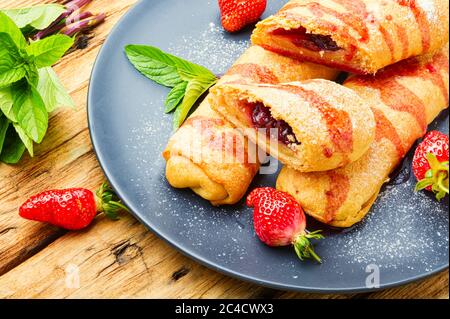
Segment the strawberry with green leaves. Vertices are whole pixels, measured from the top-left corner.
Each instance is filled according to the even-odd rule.
[[[270,246],[282,246],[293,245],[298,257],[302,260],[308,258],[312,258],[320,263],[321,259],[314,251],[310,239],[321,239],[324,237],[317,231],[309,233],[306,229],[306,218],[303,210],[296,200],[290,195],[284,192],[268,187],[254,189],[247,197],[247,205],[254,208],[254,228],[257,235],[264,243]]]
[[[449,136],[437,131],[430,131],[416,149],[413,159],[412,166],[414,174],[418,181],[416,185],[416,191],[425,189],[434,192],[438,200],[444,198],[446,194],[449,194]]]
[[[51,190],[40,193],[31,197],[19,208],[19,215],[26,219],[47,223],[69,230],[78,230],[87,227],[98,213],[102,212],[108,217],[112,219],[117,219],[117,213],[122,210],[127,211],[129,210],[122,204],[109,186],[104,182],[95,194],[89,190],[82,188],[74,188],[62,190]]]

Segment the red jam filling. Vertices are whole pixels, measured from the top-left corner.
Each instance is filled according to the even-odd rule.
[[[276,138],[282,143],[286,145],[295,144],[300,144],[297,140],[294,133],[292,129],[285,121],[281,120],[277,120],[273,118],[270,112],[270,109],[266,107],[261,103],[249,103],[246,107],[248,114],[251,119],[252,123],[255,128],[265,128],[268,136],[272,133],[270,129],[276,129],[277,134]]]
[[[306,29],[302,27],[301,28],[288,30],[282,29],[277,29],[271,32],[272,34],[287,37],[291,40],[294,45],[305,48],[309,50],[317,52],[322,51],[337,51],[341,49],[333,39],[328,35],[321,35],[306,33]]]

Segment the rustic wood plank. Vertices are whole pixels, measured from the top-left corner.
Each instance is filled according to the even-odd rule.
[[[67,109],[60,109],[53,113],[50,118],[48,133],[42,144],[36,146],[34,159],[30,159],[28,155],[17,165],[12,166],[0,164],[0,236],[0,274],[4,273],[30,256],[64,233],[60,230],[50,226],[40,225],[20,219],[17,215],[17,208],[30,194],[46,189],[70,187],[83,185],[88,188],[95,189],[104,179],[93,153],[87,128],[86,107],[86,99],[89,79],[94,61],[100,47],[112,27],[136,0],[107,1],[103,0],[97,0],[90,5],[89,10],[99,12],[107,9],[108,18],[104,24],[95,29],[94,35],[86,49],[73,52],[60,61],[55,68],[63,83],[71,94],[77,106],[75,110]],[[12,7],[32,5],[44,2],[35,0],[29,1],[4,0],[0,2],[0,7]]]
[[[92,226],[81,232],[64,232],[53,227],[23,220],[17,217],[17,208],[28,195],[45,189],[78,186],[82,185],[94,190],[104,178],[93,153],[88,134],[86,116],[86,100],[89,77],[96,56],[101,45],[114,24],[138,0],[94,0],[89,9],[94,12],[107,11],[108,17],[104,24],[95,29],[95,37],[91,39],[87,48],[70,53],[55,66],[56,71],[76,102],[76,110],[62,109],[52,114],[48,133],[43,143],[37,146],[35,159],[26,158],[17,166],[0,165],[0,276],[0,297],[16,298],[21,297],[59,298],[118,297],[227,298],[434,298],[448,298],[448,271],[421,282],[372,294],[356,295],[321,295],[293,293],[264,288],[228,277],[208,269],[183,256],[154,235],[150,233],[132,217],[126,216],[114,223],[99,216]],[[0,8],[24,6],[54,1],[48,0],[0,0]],[[66,287],[66,270],[78,266],[80,277],[80,288]]]
[[[124,216],[118,221],[114,222],[99,216],[92,226],[81,232],[71,232],[51,243],[48,247],[0,277],[0,298],[21,298],[25,297],[40,298],[121,298],[125,297],[140,298],[159,298],[163,297],[180,298],[241,298],[326,297],[318,295],[304,294],[286,294],[285,292],[264,288],[227,277],[204,267],[178,253],[168,245],[150,233],[132,217]],[[66,271],[75,267],[79,269],[79,288],[66,287]]]

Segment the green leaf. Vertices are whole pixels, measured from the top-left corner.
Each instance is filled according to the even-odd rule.
[[[179,104],[183,98],[185,94],[188,83],[189,82],[181,82],[170,91],[166,99],[165,104],[165,113],[169,113],[175,109]]]
[[[26,75],[25,76],[28,82],[29,83],[33,86],[36,87],[39,81],[39,75],[38,70],[35,64],[30,64],[28,63],[24,65],[26,71]]]
[[[15,122],[16,120],[15,115],[13,109],[14,101],[13,96],[11,91],[11,87],[5,87],[7,88],[0,89],[0,111],[3,112],[4,116],[11,121]]]
[[[23,60],[19,53],[18,49],[14,42],[9,34],[2,32],[0,34],[0,88],[3,88],[13,83],[18,81],[24,77],[26,73]]]
[[[34,156],[33,147],[33,141],[28,137],[26,133],[17,123],[13,123],[13,126],[17,133],[19,137],[25,146],[29,153],[32,158]]]
[[[5,14],[1,11],[0,12],[0,33],[4,32],[5,33],[9,34],[11,38],[16,45],[19,49],[24,49],[27,45],[27,44],[26,40],[21,31],[13,21]]]
[[[26,48],[28,55],[34,56],[34,60],[37,68],[51,66],[57,62],[66,52],[74,43],[74,39],[65,35],[60,34],[54,35],[32,43]]]
[[[36,89],[31,86],[29,86],[18,92],[12,92],[17,94],[14,104],[15,115],[18,123],[28,136],[36,143],[40,143],[45,135],[48,125],[48,115],[43,101]]]
[[[1,154],[4,142],[6,135],[7,130],[10,122],[9,121],[0,111],[0,154]]]
[[[41,96],[44,102],[47,112],[51,112],[55,110],[58,106],[62,106],[75,107],[75,104],[71,97],[67,92],[61,83],[53,69],[49,67],[39,69],[39,82],[37,86],[37,90]]]
[[[176,110],[174,114],[174,129],[176,129],[183,123],[187,116],[189,112],[195,103],[209,88],[217,82],[217,79],[209,76],[199,76],[192,79],[188,84],[186,89],[186,93],[180,106]]]
[[[169,56],[157,48],[140,45],[128,45],[125,49],[128,58],[135,68],[145,76],[159,84],[169,87],[174,87],[183,82],[183,81],[179,75],[175,64]]]
[[[66,11],[65,7],[61,5],[55,4],[47,4],[24,8],[10,9],[2,10],[5,14],[9,16],[16,24],[19,28],[23,28],[27,26],[31,26],[36,29],[41,30],[46,28],[53,22],[63,13]]]
[[[0,155],[0,161],[9,164],[15,164],[19,161],[23,154],[25,150],[25,146],[18,135],[13,126],[10,125],[7,131],[4,143],[3,145],[3,149]]]

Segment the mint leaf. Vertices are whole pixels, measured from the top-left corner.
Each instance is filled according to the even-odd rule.
[[[39,69],[39,82],[37,86],[37,90],[41,96],[44,102],[47,112],[51,112],[55,110],[58,106],[66,106],[74,108],[75,104],[71,97],[67,92],[61,83],[53,69],[49,67]]]
[[[1,154],[4,142],[6,135],[7,130],[9,125],[9,121],[0,111],[0,154]]]
[[[17,47],[9,34],[2,32],[0,34],[0,88],[6,87],[13,83],[18,81],[24,77],[26,73],[24,66],[24,61],[20,55]]]
[[[13,93],[17,94],[14,100],[14,106],[15,114],[18,123],[30,138],[37,143],[41,142],[46,132],[48,125],[48,115],[43,101],[36,89],[29,85],[22,90]]]
[[[54,35],[32,43],[25,49],[29,56],[34,56],[34,60],[37,68],[51,66],[57,62],[66,52],[74,43],[74,39],[65,35],[60,34]]]
[[[25,150],[25,146],[16,132],[13,126],[10,125],[7,131],[5,139],[3,144],[3,148],[0,157],[0,161],[9,164],[15,164],[19,161],[23,154]]]
[[[174,87],[183,81],[179,75],[175,64],[169,56],[159,49],[152,47],[140,45],[128,45],[125,49],[128,59],[140,73],[159,84],[169,87]]]
[[[13,21],[5,14],[1,11],[0,12],[0,33],[4,32],[8,34],[19,49],[23,49],[25,48],[27,44],[26,40],[21,31]]]
[[[28,151],[31,157],[35,156],[34,155],[33,148],[33,141],[28,137],[26,133],[17,123],[13,123],[13,126],[17,133],[20,139],[23,143]]]
[[[24,66],[26,74],[25,76],[28,82],[29,83],[34,86],[35,86],[38,84],[39,78],[38,70],[35,64],[33,63],[28,63],[24,65]]]
[[[16,120],[13,109],[14,101],[13,96],[11,92],[11,87],[5,87],[7,88],[0,89],[0,110],[6,118],[10,120],[11,121],[15,122]]]
[[[15,23],[21,29],[27,26],[31,26],[35,29],[41,30],[46,28],[53,22],[63,13],[66,11],[65,7],[61,5],[55,4],[48,4],[46,5],[41,5],[30,7],[25,8],[9,9],[2,10],[5,14],[9,16]]]
[[[176,110],[174,114],[173,125],[174,123],[174,129],[176,129],[183,123],[187,116],[189,112],[195,103],[209,88],[217,82],[217,80],[215,77],[207,76],[199,76],[194,78],[189,82],[187,86],[185,95],[181,104]]]
[[[172,89],[169,93],[166,99],[165,104],[165,113],[169,113],[175,109],[179,104],[183,98],[185,94],[188,83],[189,82],[181,82]]]

